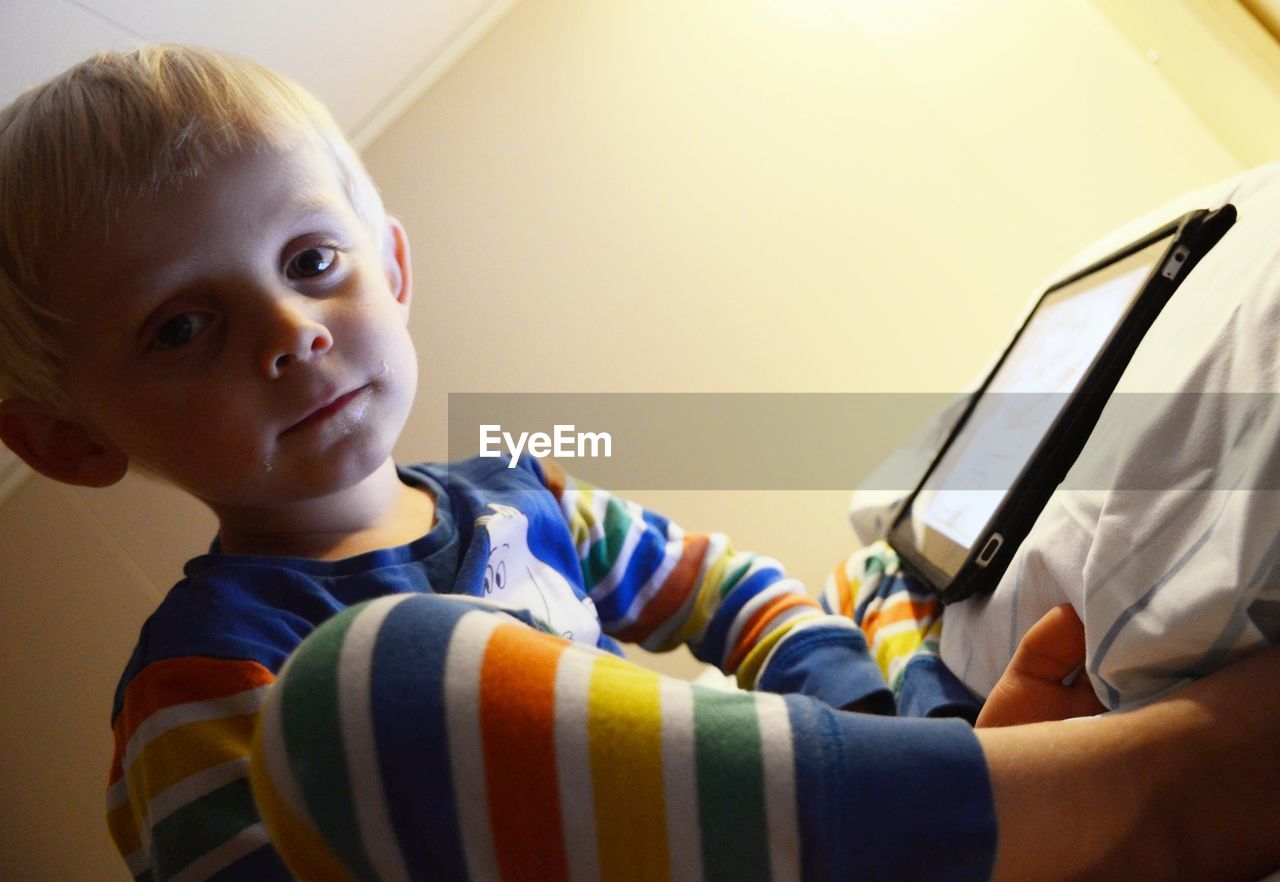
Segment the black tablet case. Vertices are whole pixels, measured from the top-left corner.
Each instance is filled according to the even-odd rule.
[[[1050,497],[1080,453],[1133,353],[1183,278],[1235,222],[1236,210],[1229,204],[1214,211],[1198,210],[1158,229],[1048,288],[970,402],[928,470],[896,515],[887,535],[905,567],[935,590],[945,603],[957,602],[978,593],[993,591],[1012,557]],[[1055,292],[1136,253],[1171,235],[1170,243],[1135,298],[1134,304],[1088,369],[1061,414],[1037,448],[956,573],[950,578],[917,548],[910,529],[913,502],[968,421],[983,394],[1045,299]],[[989,542],[998,545],[983,563],[978,563]]]

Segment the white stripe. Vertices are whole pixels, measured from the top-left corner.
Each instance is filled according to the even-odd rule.
[[[632,555],[647,527],[643,519],[643,509],[633,503],[627,503],[624,507],[630,518],[627,531],[623,539],[623,543],[610,569],[592,588],[593,598],[604,597],[615,588],[622,579],[631,561]]]
[[[873,651],[885,642],[904,633],[919,633],[922,637],[928,630],[920,631],[921,621],[914,619],[907,619],[878,627],[875,631],[875,636],[872,642]]]
[[[145,826],[150,829],[180,808],[236,780],[247,778],[250,764],[249,756],[244,756],[207,768],[184,778],[152,798],[146,808]]]
[[[583,506],[582,499],[584,492],[571,476],[565,475],[565,488],[560,501],[561,509],[567,523],[571,524],[579,518],[586,529],[586,536],[579,542],[576,550],[580,560],[585,558],[592,545],[603,536],[603,512],[610,494],[597,488],[591,488],[591,504],[586,507],[586,515],[580,510]],[[592,521],[589,525],[588,518]]]
[[[819,609],[806,604],[798,604],[787,608],[776,614],[763,629],[756,640],[756,644],[763,642],[775,631],[782,629],[789,629],[799,624],[798,620],[817,620],[825,618],[826,614]]]
[[[590,882],[599,878],[599,863],[588,725],[591,675],[599,655],[570,651],[561,654],[555,677],[555,740],[557,778],[564,833],[564,850],[568,864],[568,877],[573,882]]]
[[[675,880],[703,879],[699,803],[698,799],[693,710],[693,688],[688,683],[665,677],[660,679],[660,693],[662,770],[670,864],[670,877]]]
[[[566,523],[571,529],[579,515],[577,511],[577,506],[580,493],[572,484],[572,479],[567,476],[565,487],[559,502],[561,511]],[[579,560],[585,559],[590,543],[589,529],[583,533],[582,539],[575,544],[575,551]]]
[[[597,488],[593,488],[589,509],[592,522],[589,528],[587,544],[584,553],[588,552],[593,545],[605,536],[605,514],[611,497],[608,492]]]
[[[299,784],[293,775],[286,750],[281,707],[283,688],[277,688],[269,691],[261,709],[259,725],[262,729],[261,747],[266,773],[280,800],[299,822],[315,831],[316,825],[308,809]],[[276,684],[280,684],[286,679],[296,655],[290,655],[278,675]]]
[[[850,619],[842,615],[834,614],[820,614],[813,617],[796,622],[774,645],[769,651],[757,672],[756,681],[763,679],[766,671],[783,646],[799,634],[813,627],[819,627],[860,631],[857,625]]]
[[[447,649],[444,674],[445,721],[449,744],[449,755],[459,831],[467,864],[467,876],[476,879],[500,879],[490,823],[484,760],[479,695],[482,662],[489,639],[502,620],[488,613],[470,612],[461,617],[455,627]]]
[[[126,744],[122,760],[125,779],[138,754],[148,743],[171,729],[191,723],[208,721],[256,713],[260,706],[271,684],[267,684],[219,698],[176,705],[156,711],[140,724]]]
[[[665,542],[663,560],[639,591],[634,596],[630,605],[620,618],[610,624],[611,630],[620,631],[635,623],[654,596],[659,593],[667,579],[682,557],[684,552],[683,532],[672,523]]]
[[[199,857],[176,874],[168,878],[169,882],[199,882],[224,869],[236,861],[250,854],[270,841],[263,823],[257,823],[242,830],[237,835]]]
[[[221,699],[177,705],[152,715],[139,727],[126,750],[124,776],[115,786],[123,786],[128,797],[127,782],[137,752],[162,734],[184,724],[211,721],[256,712],[271,688],[268,684]],[[141,850],[149,854],[153,848],[153,826],[188,803],[235,779],[247,775],[249,759],[244,756],[189,774],[134,810],[141,816],[138,831]]]
[[[820,593],[820,599],[830,612],[836,613],[840,613],[840,596],[839,587],[834,572],[827,576]],[[850,588],[853,589],[852,583]]]
[[[736,614],[725,640],[721,663],[727,660],[737,643],[743,629],[759,609],[781,595],[797,593],[803,594],[803,587],[796,579],[784,578],[770,585],[751,598]],[[750,570],[743,578],[751,576]]]
[[[106,808],[108,813],[112,812],[120,805],[129,800],[129,793],[127,784],[128,778],[122,775],[122,777],[109,787],[106,796]]]
[[[337,675],[340,725],[359,834],[367,857],[378,878],[387,882],[408,882],[409,876],[387,809],[383,791],[371,703],[372,658],[381,626],[394,607],[416,595],[393,595],[375,600],[362,609],[348,629],[341,648]]]
[[[770,879],[799,879],[801,847],[798,827],[792,731],[785,701],[780,695],[757,693],[755,699],[761,742],[761,750],[764,769],[764,791],[770,862]]]

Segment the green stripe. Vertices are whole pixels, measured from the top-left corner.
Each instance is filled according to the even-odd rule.
[[[863,578],[868,579],[873,575],[885,573],[887,568],[886,560],[882,557],[877,555],[872,555],[865,561],[864,566]]]
[[[318,829],[352,872],[360,878],[375,878],[361,842],[353,804],[339,716],[338,669],[343,641],[359,610],[344,611],[320,627],[299,648],[292,659],[281,700],[284,739],[291,772],[301,788],[306,806]]]
[[[632,522],[632,517],[623,504],[613,497],[609,497],[605,508],[603,528],[604,536],[591,547],[587,557],[582,566],[586,589],[589,591],[611,570],[621,551]]]
[[[742,563],[734,570],[726,574],[720,588],[720,596],[725,597],[735,587],[742,577],[751,566],[753,562],[753,557],[746,557]]]
[[[713,882],[746,882],[769,879],[769,844],[764,798],[763,763],[761,755],[761,739],[753,696],[725,692],[694,686],[693,690],[696,762],[701,825],[704,878]]]
[[[183,806],[155,825],[153,829],[153,869],[162,878],[169,878],[203,855],[226,842],[259,821],[247,776],[235,780]],[[137,879],[150,879],[152,873],[143,873]]]

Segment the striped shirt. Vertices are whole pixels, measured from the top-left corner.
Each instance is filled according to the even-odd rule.
[[[112,721],[116,744],[106,805],[111,833],[136,880],[289,878],[269,841],[248,785],[248,750],[260,706],[286,659],[316,628],[354,604],[389,595],[458,594],[525,610],[529,622],[598,651],[617,652],[615,637],[660,650],[686,643],[698,657],[734,674],[743,688],[807,694],[837,708],[886,691],[860,632],[847,617],[828,615],[771,559],[735,551],[724,534],[688,534],[663,517],[530,460],[511,470],[503,460],[479,459],[454,464],[401,469],[401,479],[435,494],[437,521],[429,533],[412,543],[334,562],[219,554],[218,550],[187,563],[186,575],[147,622],[117,691]]]
[[[661,676],[621,660],[518,624],[466,598],[418,595],[383,598],[346,611],[320,628],[289,662],[264,708],[262,731],[253,756],[253,784],[274,839],[299,878],[343,880],[507,879],[660,881],[705,879],[738,882],[803,879],[981,880],[990,877],[995,845],[991,792],[973,731],[962,721],[895,719],[840,712],[807,696],[715,691]]]

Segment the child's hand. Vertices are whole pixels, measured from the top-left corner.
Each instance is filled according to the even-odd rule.
[[[1096,698],[1087,674],[1082,668],[1068,686],[1063,684],[1063,679],[1082,666],[1085,658],[1085,637],[1083,625],[1070,604],[1063,604],[1051,610],[1027,632],[1003,675],[996,684],[977,718],[977,727],[996,727],[1093,715],[1107,710]]]

